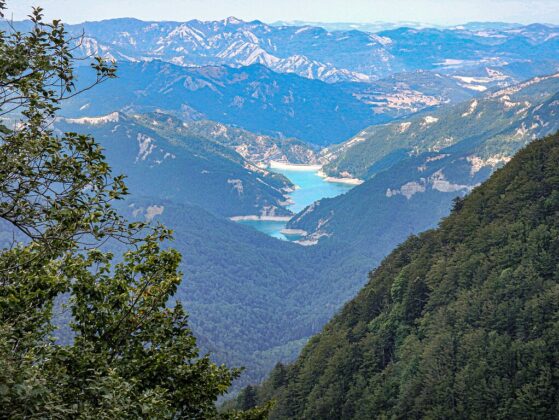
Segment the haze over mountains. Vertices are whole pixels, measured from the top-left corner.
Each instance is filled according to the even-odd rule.
[[[132,195],[122,210],[131,218],[164,222],[175,231],[177,248],[185,255],[185,281],[178,294],[191,315],[191,322],[204,350],[221,362],[248,367],[239,385],[260,382],[277,362],[292,360],[310,337],[317,332],[365,283],[367,273],[408,236],[432,228],[449,212],[454,198],[466,195],[533,139],[556,132],[559,97],[559,28],[545,25],[470,24],[452,28],[392,28],[376,33],[346,28],[334,31],[312,26],[271,25],[228,18],[221,21],[155,22],[121,19],[67,26],[74,36],[86,32],[80,52],[115,58],[120,76],[66,102],[57,129],[91,133],[103,146],[114,171],[127,174]],[[340,197],[318,201],[295,216],[288,208],[294,183],[266,167],[272,161],[295,164],[320,164],[326,177],[363,180],[363,184]],[[306,246],[276,240],[227,219],[233,216],[293,217],[287,226],[303,233]],[[88,82],[89,68],[78,68],[78,83]]]
[[[85,32],[80,51],[86,54],[97,54],[116,59],[126,80],[115,81],[76,100],[66,111],[71,116],[100,115],[119,110],[149,112],[161,106],[164,97],[165,107],[184,119],[210,119],[232,124],[264,134],[297,138],[320,145],[342,142],[367,126],[390,121],[423,109],[466,100],[490,89],[514,84],[532,77],[555,72],[559,68],[556,54],[559,31],[556,27],[544,25],[514,26],[473,24],[449,29],[423,29],[401,28],[374,33],[352,30],[330,32],[320,27],[304,26],[271,26],[258,21],[247,22],[230,18],[213,22],[144,22],[131,19],[119,19],[68,26],[69,32],[78,37]],[[111,101],[99,100],[111,90]],[[321,129],[322,121],[328,121],[329,130]]]
[[[355,30],[329,31],[319,27],[307,26],[271,26],[259,21],[245,22],[232,17],[220,21],[206,22],[194,20],[185,23],[171,22],[144,22],[131,19],[122,19],[68,26],[68,31],[77,34],[84,30],[86,34],[82,48],[87,51],[110,56],[118,60],[144,60],[157,59],[185,66],[226,65],[244,66],[254,64],[262,64],[278,72],[295,73],[302,76],[329,82],[348,81],[370,81],[382,78],[394,73],[422,69],[437,70],[448,72],[491,65],[511,68],[534,61],[556,60],[555,53],[559,28],[536,24],[523,27],[513,27],[470,25],[448,29],[425,29],[401,28],[374,33]]]
[[[321,27],[330,31],[338,31],[357,30],[374,33],[389,30],[407,27],[405,28],[422,29],[428,28],[447,29],[486,30],[484,29],[501,30],[514,29],[525,25],[517,23],[503,22],[471,22],[461,25],[439,25],[431,23],[414,21],[404,21],[390,22],[386,21],[368,22],[316,22],[295,20],[293,21],[278,21],[271,24],[275,26],[314,26]],[[557,25],[548,25],[552,27]]]

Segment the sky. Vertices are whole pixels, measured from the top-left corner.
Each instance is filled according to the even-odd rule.
[[[133,17],[144,20],[163,20],[184,21],[192,19],[215,20],[231,16],[246,20],[258,19],[267,22],[299,20],[317,22],[389,22],[410,21],[446,25],[453,25],[474,21],[497,21],[527,23],[550,23],[559,24],[559,0],[8,0],[8,16],[12,16],[16,20],[21,20],[28,15],[31,7],[39,5],[45,9],[45,13],[48,18],[59,18],[68,23],[75,23],[121,17]]]

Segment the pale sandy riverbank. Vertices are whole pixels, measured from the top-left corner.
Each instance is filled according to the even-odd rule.
[[[235,222],[242,221],[266,221],[283,222],[287,222],[291,220],[292,216],[267,216],[251,215],[247,215],[245,216],[238,216],[230,217],[230,220]]]
[[[341,183],[351,185],[361,185],[364,181],[360,179],[356,178],[345,178],[331,177],[326,174],[321,170],[319,170],[317,174],[324,179],[325,182],[337,183]]]
[[[302,246],[313,246],[318,244],[318,240],[299,240],[293,242],[295,243]]]
[[[292,236],[305,236],[308,234],[305,230],[299,229],[283,229],[279,232],[282,233],[283,235]]]
[[[364,181],[357,178],[345,178],[331,177],[326,175],[322,170],[322,165],[294,164],[274,161],[270,161],[268,169],[279,169],[295,171],[316,171],[319,176],[323,178],[325,182],[335,183],[339,183],[351,185],[361,185]]]
[[[335,183],[339,183],[351,185],[361,185],[364,181],[360,179],[354,178],[342,178],[330,177],[326,177],[323,179],[327,182]]]

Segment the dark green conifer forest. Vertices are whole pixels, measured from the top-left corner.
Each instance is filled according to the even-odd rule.
[[[331,419],[413,418],[464,419],[554,419],[559,414],[559,136],[555,135],[531,144],[466,198],[456,200],[452,214],[441,222],[439,228],[409,239],[390,254],[370,276],[368,284],[305,348],[297,361],[289,366],[278,365],[269,378],[257,391],[259,401],[278,400],[270,418]]]
[[[236,214],[234,206],[219,216],[197,205],[224,208],[222,196],[207,197],[208,190],[191,185],[200,194],[194,204],[161,197],[156,216],[141,213],[152,204],[151,197],[130,196],[125,176],[113,173],[104,149],[93,136],[70,132],[76,123],[61,123],[60,110],[66,101],[119,75],[116,63],[99,57],[81,57],[80,39],[70,37],[61,21],[46,22],[41,8],[33,9],[22,31],[11,25],[5,0],[0,2],[0,133],[0,419],[397,419],[559,419],[559,134],[533,142],[467,196],[455,199],[452,212],[436,228],[405,240],[371,273],[364,288],[315,336],[306,341],[362,283],[356,284],[411,228],[398,223],[385,227],[384,237],[329,239],[313,248],[269,238],[224,218]],[[224,145],[185,135],[176,150],[188,150],[189,161],[200,179],[220,166],[241,175],[246,161]],[[436,208],[416,212],[386,206],[386,214],[400,221],[413,214],[417,226],[432,226]],[[268,174],[269,184],[244,197],[268,191],[272,198],[288,198],[281,189],[292,184],[283,176]],[[228,393],[264,376],[278,360],[292,360],[306,342],[300,356],[291,364],[278,363],[264,383],[247,386],[235,396]],[[241,179],[224,177],[224,186],[241,198],[243,191]],[[91,70],[90,86],[76,79],[77,67]],[[125,128],[121,148],[141,147]],[[219,361],[253,365],[239,386],[242,366],[228,366]],[[123,116],[117,122],[134,126],[144,117]],[[182,269],[198,283],[195,288],[184,287]],[[150,132],[171,138],[170,129],[151,127]],[[166,181],[162,176],[151,180],[153,193]],[[109,139],[116,130],[99,127],[97,133]],[[371,220],[348,220],[362,231]],[[555,106],[541,107],[549,118],[556,117]],[[140,176],[129,187],[147,190]],[[444,196],[439,207],[447,213],[450,196]],[[256,171],[245,179],[262,185]],[[156,220],[175,225],[177,242],[172,231]],[[137,165],[137,175],[150,172]],[[370,202],[363,200],[358,205],[370,209]],[[275,139],[280,144],[300,140]],[[466,165],[466,154],[456,158]],[[550,105],[558,97],[550,92]]]

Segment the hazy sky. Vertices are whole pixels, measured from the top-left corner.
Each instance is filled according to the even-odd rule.
[[[8,0],[8,7],[15,20],[23,19],[28,13],[32,5],[41,5],[49,18],[60,18],[70,23],[119,17],[134,17],[145,20],[173,20],[182,21],[191,19],[212,20],[233,16],[247,20],[259,19],[268,22],[280,20],[298,20],[332,22],[417,21],[438,24],[456,24],[471,21],[501,21],[525,23],[537,22],[548,23],[559,23],[559,0]]]

